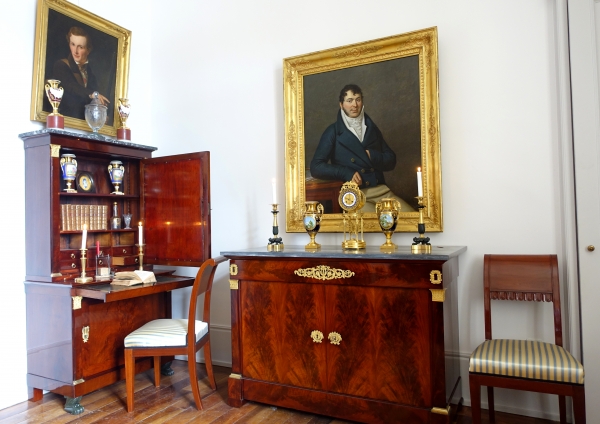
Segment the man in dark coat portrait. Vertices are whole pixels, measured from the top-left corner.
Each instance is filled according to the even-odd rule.
[[[92,40],[84,29],[72,26],[66,36],[70,51],[69,57],[58,60],[54,63],[53,72],[53,78],[61,81],[61,85],[64,89],[64,94],[60,106],[60,111],[63,115],[80,119],[85,119],[85,105],[90,103],[93,97],[93,93],[99,91],[98,82],[88,61],[88,57],[93,49]],[[103,95],[98,92],[98,98],[102,105],[106,105],[111,102]]]
[[[392,171],[396,165],[396,155],[385,141],[380,130],[364,111],[362,90],[357,85],[349,84],[342,89],[339,96],[340,109],[338,113],[336,122],[330,125],[322,135],[310,165],[310,172],[312,177],[325,180],[352,181],[359,185],[366,197],[366,202],[362,212],[374,212],[376,203],[383,198],[394,198],[400,202],[402,212],[415,211],[412,207],[402,199],[394,194],[385,183],[383,171]]]

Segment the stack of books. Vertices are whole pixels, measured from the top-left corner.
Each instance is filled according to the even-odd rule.
[[[108,206],[104,205],[87,205],[61,204],[61,226],[63,231],[73,231],[82,230],[84,224],[87,225],[87,230],[104,230],[108,229]]]

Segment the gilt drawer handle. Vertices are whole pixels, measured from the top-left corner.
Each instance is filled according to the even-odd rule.
[[[349,278],[355,275],[355,273],[349,270],[344,270],[340,269],[332,268],[326,265],[318,265],[318,266],[311,268],[298,269],[294,271],[294,275],[295,274],[302,277],[318,279],[319,280],[328,280],[344,278]]]
[[[76,268],[76,264],[74,263],[71,264],[72,269],[75,269]]]
[[[99,265],[103,265],[104,264],[102,260],[100,260],[98,261]]]
[[[322,341],[324,338],[324,336],[322,332],[317,330],[315,330],[311,332],[311,337],[314,343],[322,343]]]
[[[123,249],[123,254],[127,254],[127,250],[125,249]]]
[[[331,344],[336,345],[340,345],[340,343],[342,340],[342,338],[340,334],[336,332],[331,332],[330,334],[329,332],[328,339],[329,339]]]
[[[75,259],[75,257],[76,257],[74,253],[71,253],[71,259]]]

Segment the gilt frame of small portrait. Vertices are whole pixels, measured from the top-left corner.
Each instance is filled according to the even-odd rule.
[[[83,30],[92,47],[89,54],[85,83],[80,82],[88,91],[92,89],[109,99],[106,123],[98,132],[115,137],[119,122],[117,103],[119,98],[126,98],[127,92],[131,38],[131,31],[102,18],[67,1],[59,0],[38,0],[34,56],[34,64],[30,116],[31,120],[46,122],[46,118],[53,110],[46,96],[45,85],[49,79],[62,79],[56,75],[64,69],[69,70],[76,66],[71,54],[67,35],[72,27],[76,27]],[[62,81],[59,85],[65,90],[58,112],[63,115],[65,127],[90,131],[82,110],[86,106],[80,106],[81,101],[89,103],[92,99],[79,95],[77,102],[67,98],[67,84],[72,81]],[[76,72],[60,74],[66,75],[68,80],[76,76]],[[77,105],[69,107],[69,102]]]
[[[443,230],[439,114],[437,28],[433,27],[412,32],[283,59],[285,131],[286,232],[303,232],[303,208],[306,201],[320,201],[325,209],[321,222],[320,232],[343,232],[343,215],[336,198],[343,182],[318,178],[311,174],[311,162],[325,132],[334,129],[341,135],[340,93],[347,84],[356,84],[362,91],[364,113],[378,129],[388,146],[395,152],[396,160],[393,169],[381,170],[388,189],[408,204],[399,214],[397,232],[416,232],[419,219],[417,196],[417,167],[422,168],[424,207],[424,220],[427,232],[439,232]],[[381,232],[375,212],[365,212],[364,232]]]

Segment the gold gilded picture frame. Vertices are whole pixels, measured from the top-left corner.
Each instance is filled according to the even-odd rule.
[[[416,232],[419,218],[417,199],[417,168],[421,167],[424,204],[424,216],[427,232],[441,232],[443,228],[439,118],[437,28],[433,27],[408,33],[283,59],[285,133],[286,232],[304,232],[302,211],[305,201],[320,201],[325,207],[320,232],[343,232],[343,216],[337,200],[340,188],[345,181],[333,179],[333,171],[323,174],[323,166],[348,166],[366,179],[370,172],[377,177],[371,186],[361,185],[361,190],[371,188],[376,184],[377,190],[371,190],[372,198],[382,193],[385,198],[390,193],[404,200],[396,231],[405,232]],[[373,139],[368,131],[376,131],[395,155],[393,167],[388,161],[385,169],[377,169],[376,155],[369,156],[372,162],[362,168],[354,166],[360,161],[358,150],[344,152],[342,134],[345,130],[340,100],[348,83],[361,90],[366,128],[363,142]],[[364,209],[364,232],[381,232],[373,204]],[[352,175],[346,170],[337,174]]]
[[[38,0],[37,10],[30,120],[46,122],[46,117],[52,112],[52,108],[46,96],[44,87],[48,79],[59,79],[64,90],[64,94],[58,112],[64,116],[65,127],[91,131],[84,117],[84,102],[88,103],[93,99],[89,96],[95,91],[108,99],[107,122],[98,132],[115,137],[119,121],[117,105],[118,99],[127,97],[131,35],[130,31],[85,10],[70,2],[58,0]],[[75,33],[88,42],[89,51],[85,73],[79,73],[70,48],[71,28],[78,28]],[[85,74],[85,78],[80,77]]]

